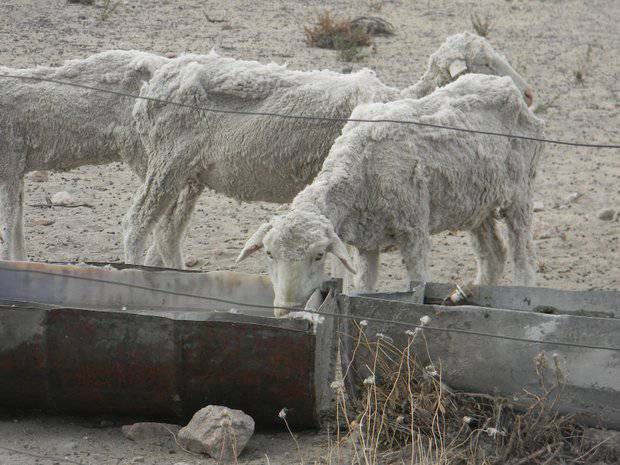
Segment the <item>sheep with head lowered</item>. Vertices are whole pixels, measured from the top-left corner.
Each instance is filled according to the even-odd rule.
[[[517,87],[523,95],[528,107],[533,103],[533,91],[524,79],[520,76],[503,56],[494,50],[490,43],[483,37],[468,32],[464,32],[449,37],[428,59],[426,71],[416,84],[405,89],[401,93],[401,98],[420,98],[426,96],[437,88],[442,87],[466,73],[484,74],[502,76],[510,76]]]
[[[401,92],[380,82],[373,72],[367,69],[351,74],[343,74],[327,71],[292,71],[283,66],[231,59],[212,53],[208,55],[184,55],[161,67],[141,91],[144,96],[215,108],[232,112],[227,114],[206,112],[148,101],[137,101],[134,114],[143,143],[149,155],[146,181],[138,191],[123,223],[125,262],[183,268],[182,240],[197,198],[205,187],[239,200],[287,203],[314,178],[345,122],[280,118],[267,116],[235,114],[239,111],[347,118],[359,103],[392,101],[400,97]],[[420,83],[402,91],[403,95],[419,97],[448,82],[452,72],[455,77],[464,72],[478,72],[511,76],[525,98],[532,93],[522,77],[482,38],[465,33],[451,37],[431,58],[428,70]],[[143,254],[149,234],[156,230],[156,240],[144,259]]]
[[[147,161],[138,136],[133,127],[132,109],[135,100],[87,89],[71,87],[56,83],[4,78],[0,78],[0,238],[0,260],[25,260],[23,222],[23,176],[30,171],[39,170],[66,171],[80,166],[101,164],[124,160],[138,172],[144,172]],[[68,61],[60,67],[39,67],[31,69],[14,69],[0,66],[0,74],[46,78],[136,94],[145,80],[149,79],[155,69],[168,60],[146,52],[116,50],[99,53],[85,59]]]
[[[542,142],[403,124],[349,122],[335,142],[315,180],[296,196],[289,210],[261,226],[247,242],[238,261],[263,248],[269,259],[269,272],[275,288],[275,307],[301,307],[323,280],[323,267],[326,254],[332,254],[353,271],[344,243],[355,246],[367,264],[362,270],[366,290],[374,287],[380,250],[395,246],[399,249],[411,281],[429,281],[430,235],[447,230],[469,230],[478,265],[477,283],[495,284],[502,275],[507,252],[496,220],[498,212],[505,218],[514,268],[514,285],[533,285],[535,253],[531,235],[533,185]],[[541,138],[544,125],[526,106],[521,93],[509,77],[469,74],[423,98],[361,105],[351,114],[355,119],[412,120],[433,124]],[[276,315],[286,314],[286,309],[278,309]]]

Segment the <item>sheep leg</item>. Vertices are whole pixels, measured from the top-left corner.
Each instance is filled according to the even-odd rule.
[[[144,265],[154,267],[165,267],[165,264],[162,255],[160,254],[158,246],[155,242],[157,239],[154,237],[151,245],[148,250],[144,261]],[[166,213],[164,219],[167,215]]]
[[[429,267],[430,255],[430,249],[431,245],[429,232],[424,228],[418,229],[399,245],[400,252],[407,270],[409,282],[415,281],[420,282],[428,282],[430,279],[430,271]]]
[[[155,227],[153,235],[153,243],[147,253],[145,264],[152,266],[164,266],[174,268],[183,269],[185,265],[182,252],[182,247],[186,231],[190,221],[196,202],[205,187],[197,182],[189,182],[181,191],[175,203],[169,208]]]
[[[531,201],[515,205],[506,211],[506,220],[510,250],[514,265],[513,280],[513,285],[531,286],[535,286],[536,251],[532,236],[532,229],[533,213]]]
[[[25,260],[25,252],[23,222],[23,208],[24,186],[23,178],[20,176],[15,176],[14,178],[3,181],[0,185],[0,259],[5,260]]]
[[[502,277],[507,255],[506,248],[498,223],[493,217],[489,217],[477,228],[470,232],[470,241],[476,255],[477,267],[477,275],[475,284],[496,285]]]
[[[175,175],[174,164],[171,163],[166,169],[148,175],[145,182],[135,195],[132,205],[123,220],[123,239],[125,255],[125,262],[131,264],[142,264],[146,242],[148,238],[158,221],[171,206],[178,196],[178,186],[184,184]]]
[[[360,249],[357,259],[357,273],[353,278],[354,287],[356,292],[374,292],[378,276],[379,258],[380,255],[378,250],[370,251],[361,251]]]

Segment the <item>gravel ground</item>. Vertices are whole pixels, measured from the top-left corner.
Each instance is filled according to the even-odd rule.
[[[109,49],[140,49],[159,53],[206,52],[214,48],[223,54],[241,58],[288,63],[292,69],[328,68],[333,69],[372,67],[386,84],[404,87],[419,78],[427,57],[448,35],[470,29],[470,13],[491,14],[490,40],[529,81],[535,90],[538,115],[546,119],[548,138],[600,143],[620,141],[620,2],[613,0],[524,0],[438,1],[430,2],[389,1],[258,1],[149,0],[121,2],[105,19],[101,0],[90,6],[58,0],[0,0],[0,65],[19,67],[54,64]],[[620,284],[618,214],[610,222],[598,219],[598,212],[605,208],[620,210],[620,159],[618,150],[599,150],[547,145],[537,182],[535,200],[543,204],[536,214],[535,236],[540,258],[539,285],[564,289],[618,289]],[[26,204],[42,203],[46,195],[67,189],[80,202],[92,204],[94,208],[25,208],[28,258],[45,261],[89,260],[121,261],[120,222],[138,185],[138,179],[122,164],[79,168],[67,173],[51,173],[48,182],[27,181]],[[84,420],[40,415],[5,413],[0,416],[1,446],[69,459],[91,465],[128,463],[173,464],[177,462],[212,463],[184,455],[171,443],[161,447],[140,447],[123,438],[117,427]],[[264,273],[263,257],[254,257],[237,266],[233,260],[250,233],[280,207],[264,203],[241,204],[209,191],[199,201],[185,246],[186,254],[198,260],[196,266],[205,270],[239,270]],[[312,23],[325,8],[340,16],[379,15],[394,24],[397,35],[378,38],[359,63],[340,63],[336,52],[306,46],[302,28]],[[457,232],[433,237],[433,280],[440,281],[466,280],[473,277],[475,266],[465,233]],[[298,461],[293,442],[287,434],[260,434],[255,435],[239,463],[269,463],[291,464]],[[397,254],[386,254],[381,261],[380,288],[401,289],[406,285],[404,268]],[[0,464],[64,463],[60,460],[39,460],[28,455],[0,450]],[[308,457],[317,456],[320,436],[308,433],[301,438],[302,451]]]

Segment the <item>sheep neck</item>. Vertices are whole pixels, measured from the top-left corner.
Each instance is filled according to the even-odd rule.
[[[399,98],[403,99],[408,98],[414,99],[418,99],[423,97],[433,92],[436,87],[433,81],[423,76],[418,82],[401,90]]]
[[[293,201],[291,208],[308,212],[313,212],[327,218],[332,224],[336,233],[340,233],[340,228],[347,217],[354,208],[362,183],[349,173],[354,173],[358,170],[351,170],[349,166],[342,174],[337,175],[329,169],[324,169],[317,177],[314,182],[305,188]]]

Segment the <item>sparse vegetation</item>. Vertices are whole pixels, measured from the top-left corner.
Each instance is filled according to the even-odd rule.
[[[557,463],[587,464],[609,453],[584,443],[582,428],[572,423],[570,416],[561,416],[554,411],[554,406],[562,392],[563,376],[556,357],[549,358],[542,352],[534,361],[534,368],[539,379],[539,395],[528,391],[517,399],[483,394],[454,392],[441,381],[441,369],[432,365],[424,366],[418,353],[427,355],[423,330],[408,331],[408,342],[401,350],[387,337],[379,337],[371,343],[362,326],[357,326],[355,357],[361,357],[372,374],[361,383],[359,400],[350,400],[344,388],[348,373],[344,374],[345,381],[335,381],[332,386],[337,396],[335,425],[339,425],[331,439],[328,452],[320,464],[368,465],[412,463],[418,465],[502,465],[506,464],[533,465]],[[554,375],[552,380],[546,379],[550,372]]]
[[[471,16],[471,21],[473,30],[479,35],[486,38],[489,34],[491,27],[491,20],[489,15],[485,15],[485,18],[481,17],[478,13],[473,13]]]
[[[358,61],[364,57],[360,47],[373,45],[372,35],[388,35],[393,34],[394,29],[392,25],[383,19],[375,17],[359,17],[352,20],[346,19],[335,20],[328,11],[319,16],[317,25],[310,27],[305,27],[304,29],[308,45],[321,48],[334,49],[338,51],[338,56],[341,61]]]
[[[336,48],[338,51],[338,57],[340,61],[349,62],[356,62],[362,60],[366,55],[362,52],[361,48],[353,44],[342,41],[340,39],[336,39]]]
[[[122,0],[103,0],[101,7],[101,12],[100,17],[101,21],[107,20],[110,16],[117,8],[122,2]]]
[[[558,99],[563,95],[564,95],[564,92],[560,92],[546,102],[541,101],[534,109],[533,107],[533,112],[536,114],[542,114],[546,113],[549,109],[556,106],[555,104]]]
[[[575,80],[576,83],[582,85],[584,84],[584,73],[582,69],[580,68],[573,70],[573,73]]]
[[[307,43],[311,46],[322,48],[335,49],[350,47],[367,46],[372,43],[372,38],[370,34],[365,31],[360,27],[355,27],[350,20],[334,20],[328,11],[319,16],[317,25],[313,27],[305,27],[305,31]]]

